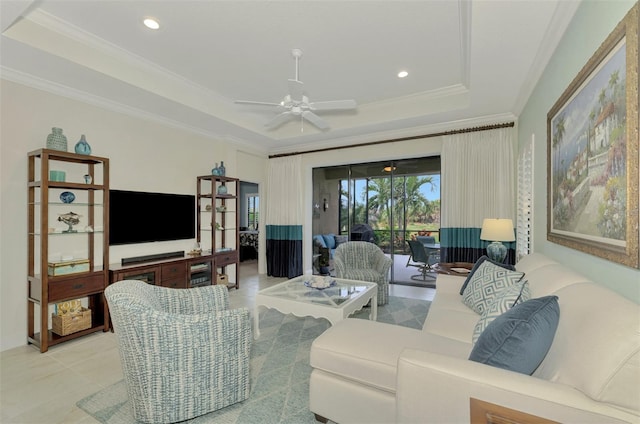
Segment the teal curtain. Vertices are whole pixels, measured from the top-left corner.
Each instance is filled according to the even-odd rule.
[[[491,242],[480,239],[481,228],[442,228],[440,233],[441,257],[441,262],[476,262],[478,258],[486,254],[486,246]],[[516,242],[502,242],[507,248],[507,256],[504,263],[515,264],[515,252]]]
[[[271,276],[293,278],[303,273],[302,248],[302,225],[266,225],[266,232],[267,268],[267,274]]]

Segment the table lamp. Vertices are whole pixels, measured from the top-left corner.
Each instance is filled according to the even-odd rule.
[[[484,240],[493,241],[486,248],[488,257],[497,262],[503,262],[507,253],[507,248],[500,242],[505,241],[515,241],[513,223],[511,219],[484,219],[481,230],[480,239]]]

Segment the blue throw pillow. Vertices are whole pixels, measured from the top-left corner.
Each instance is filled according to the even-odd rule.
[[[336,249],[340,244],[343,244],[347,242],[348,240],[348,236],[344,235],[336,235],[335,238],[335,245]]]
[[[315,243],[317,243],[319,247],[327,248],[324,238],[322,235],[315,235],[313,238]]]
[[[472,349],[469,359],[481,363],[529,375],[533,373],[544,359],[551,346],[558,325],[560,312],[557,296],[547,296],[539,298],[532,299],[516,305],[508,311],[498,317],[487,326]]]
[[[492,260],[485,255],[483,255],[477,260],[472,269],[465,280],[460,290],[460,295],[462,295],[473,275],[481,264],[486,261],[511,271],[515,271],[515,267],[513,265],[501,263]]]
[[[331,234],[323,235],[321,236],[323,237],[327,248],[332,249],[336,249],[335,236],[332,232]]]

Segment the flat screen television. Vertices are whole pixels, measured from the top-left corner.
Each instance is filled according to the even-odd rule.
[[[145,192],[118,190],[110,190],[109,224],[109,245],[118,245],[188,239],[195,239],[195,221],[196,207],[194,195]]]

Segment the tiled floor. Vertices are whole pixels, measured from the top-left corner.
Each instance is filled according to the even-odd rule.
[[[122,374],[114,333],[98,333],[53,347],[43,354],[31,346],[23,346],[9,350],[0,353],[0,423],[95,423],[96,421],[75,406],[77,401],[122,379]],[[245,306],[253,308],[255,294],[258,290],[285,280],[257,274],[257,263],[253,261],[242,263],[240,270],[241,279],[240,290],[230,290],[230,303],[233,308]],[[431,289],[396,285],[390,285],[390,295],[431,300],[436,291]]]

